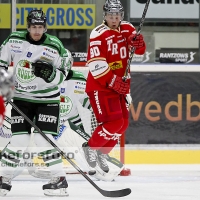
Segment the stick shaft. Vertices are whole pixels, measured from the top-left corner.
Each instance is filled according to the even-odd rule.
[[[52,141],[40,130],[38,126],[37,126],[21,111],[13,102],[9,101],[9,102],[12,106],[20,115],[24,117],[24,119],[42,135],[57,151],[73,166],[81,175],[97,189],[103,196],[110,197],[121,197],[129,195],[131,192],[132,191],[128,188],[120,190],[112,191],[107,191],[100,188],[80,169],[70,158],[68,158],[66,154]]]
[[[149,6],[150,0],[147,0],[146,4],[145,5],[141,20],[140,21],[139,27],[138,28],[137,35],[141,34],[140,33],[145,20],[146,14]],[[124,77],[124,81],[125,80],[129,77],[127,77],[128,75],[128,71],[129,73],[130,66],[133,56],[135,52],[135,48],[133,47],[131,50],[129,59],[128,60],[128,61]]]

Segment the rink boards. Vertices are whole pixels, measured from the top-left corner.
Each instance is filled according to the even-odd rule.
[[[151,133],[150,136],[157,140],[155,144],[152,143],[155,141],[151,140],[148,144],[148,139],[149,135],[145,131],[137,129],[137,131],[132,130],[136,127],[144,127],[145,123],[139,124],[135,120],[133,123],[132,129],[130,128],[127,133],[127,137],[129,144],[125,146],[125,164],[200,164],[200,131],[199,124],[200,120],[198,118],[195,122],[188,122],[196,125],[195,134],[190,130],[190,137],[192,140],[187,143],[187,133],[179,144],[178,140],[179,136],[174,139],[173,137],[169,140],[166,133],[164,140],[160,139],[161,142],[158,140],[163,133],[162,126],[158,133]],[[198,75],[200,71],[200,65],[172,65],[131,65],[131,73],[147,74],[158,73],[163,74],[171,72],[174,73],[186,74],[193,73]],[[76,70],[81,71],[86,75],[88,71],[88,67],[72,67]],[[192,99],[191,102],[194,101],[199,104],[199,100],[200,94],[195,93],[197,99]],[[177,128],[179,121],[175,122],[169,122],[175,124]],[[195,116],[199,115],[194,111]],[[168,126],[168,131],[172,130]],[[179,100],[175,99],[173,100],[177,102]],[[185,106],[183,110],[187,110]],[[149,122],[149,119],[144,119]],[[132,121],[134,119],[130,116]],[[133,101],[135,100],[133,95]],[[147,125],[147,131],[149,128]],[[173,143],[173,139],[176,141]],[[137,111],[136,108],[135,106],[135,111]],[[156,116],[151,115],[155,118]],[[177,117],[176,115],[172,117]],[[183,131],[185,128],[183,126]],[[154,80],[150,81],[155,82]]]
[[[200,65],[195,65],[179,64],[173,65],[169,64],[165,65],[130,65],[132,79],[131,84],[131,94],[133,101],[133,106],[130,112],[130,125],[126,133],[126,140],[128,144],[125,147],[125,163],[128,164],[200,164],[200,113],[199,115],[200,84],[199,80]],[[87,67],[77,67],[73,69],[82,71],[86,75],[88,70]],[[161,93],[164,91],[166,95]],[[187,111],[191,108],[190,112]]]

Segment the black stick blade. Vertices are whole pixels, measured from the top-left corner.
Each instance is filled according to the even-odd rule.
[[[100,192],[103,196],[108,197],[123,197],[129,195],[131,193],[131,189],[130,188],[126,188],[126,189],[111,191],[106,191],[101,189]]]

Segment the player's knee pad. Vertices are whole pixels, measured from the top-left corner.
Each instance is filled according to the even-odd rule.
[[[118,133],[123,134],[126,130],[127,129],[129,124],[129,120],[128,119],[124,119],[124,120],[123,124],[121,128],[118,132]]]
[[[34,136],[34,141],[37,147],[44,147],[46,149],[47,146],[49,149],[49,146],[51,150],[52,146],[40,133],[35,133]],[[50,139],[53,140],[53,139],[52,135],[48,134],[45,135]]]
[[[13,135],[10,142],[10,145],[14,147],[19,147],[26,148],[28,145],[30,141],[30,135],[28,134],[23,134],[21,135]]]
[[[124,124],[124,119],[122,118],[117,120],[116,120],[105,123],[103,123],[103,127],[110,133],[113,134],[117,132],[119,132],[119,129],[120,131]]]

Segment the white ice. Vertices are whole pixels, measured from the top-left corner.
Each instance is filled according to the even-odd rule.
[[[132,175],[130,176],[118,176],[114,182],[109,182],[97,181],[92,178],[97,185],[101,188],[105,190],[115,190],[125,188],[131,188],[132,192],[129,196],[119,198],[117,199],[132,200],[200,200],[200,165],[130,165],[126,168],[130,168]],[[110,199],[103,196],[81,175],[67,175],[68,184],[69,184],[68,190],[69,196],[67,197],[48,197],[43,195],[42,185],[48,182],[48,180],[42,179],[37,179],[30,176],[25,173],[25,174],[19,176],[12,181],[12,187],[11,191],[4,197],[0,197],[0,200],[33,200],[37,199],[41,200],[46,199],[51,199],[55,200],[59,199],[74,200],[97,200]]]

